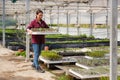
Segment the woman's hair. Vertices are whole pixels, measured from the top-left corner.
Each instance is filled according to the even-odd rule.
[[[37,14],[42,13],[43,15],[43,11],[39,9],[36,11],[36,15],[39,15]]]

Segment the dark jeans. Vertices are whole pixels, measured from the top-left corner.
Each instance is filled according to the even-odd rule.
[[[34,57],[33,64],[37,69],[39,67],[39,63],[38,60],[41,53],[42,48],[43,50],[44,44],[32,44],[33,49],[34,53]]]

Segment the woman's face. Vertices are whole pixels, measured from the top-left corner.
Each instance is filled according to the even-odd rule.
[[[43,13],[38,13],[36,16],[37,19],[40,20],[42,19],[43,15]]]

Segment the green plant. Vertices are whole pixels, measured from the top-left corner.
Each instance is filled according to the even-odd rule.
[[[108,52],[106,51],[92,51],[94,52],[89,52],[85,54],[92,57],[100,58],[98,57],[104,57],[104,55]]]
[[[72,80],[74,79],[70,77],[65,75],[62,75],[58,77],[57,80]]]
[[[100,66],[109,65],[109,59],[95,59],[97,58],[91,59],[87,59],[83,57],[81,57],[77,59],[77,63],[87,66],[91,67]]]
[[[120,76],[118,76],[117,79],[120,80]]]
[[[81,33],[80,38],[87,38],[87,35],[86,34],[82,34]]]
[[[69,43],[67,44],[71,43],[75,44],[76,43],[82,43],[83,41],[84,40],[74,40],[70,41],[54,41],[56,42],[47,41],[46,44],[66,44]],[[86,42],[92,43],[99,42],[97,43],[102,42],[109,42],[109,40],[101,39],[103,40],[86,40],[83,42],[85,42],[88,43]]]
[[[17,32],[16,33],[17,39],[23,43],[23,46],[26,42],[26,38],[25,34],[26,34],[24,29],[19,29],[15,31]]]
[[[16,52],[16,54],[14,55],[18,56],[22,56],[26,57],[26,55],[25,51],[21,51],[23,52]]]
[[[9,42],[9,45],[22,45],[22,43],[20,42]]]
[[[63,57],[61,56],[55,52],[53,51],[42,51],[41,56],[47,59],[52,60],[59,60]]]
[[[120,28],[120,24],[119,23],[117,27]]]
[[[88,36],[88,39],[94,39],[96,38],[92,35]]]
[[[99,40],[88,40],[85,42],[109,42],[109,40],[107,39],[103,39]]]
[[[97,24],[97,26],[96,24],[97,28],[106,28],[106,25],[104,24]]]
[[[100,80],[109,80],[109,77],[100,77]]]
[[[57,24],[48,24],[48,26],[53,26],[51,27],[56,26],[57,26]]]
[[[75,40],[77,41],[73,40],[75,41],[61,41],[51,42],[47,42],[47,44],[71,44],[74,43],[72,44],[77,43],[81,43],[82,41],[81,40],[79,41]]]
[[[69,35],[57,34],[53,34],[51,35],[46,35],[46,38],[63,38],[71,36]]]
[[[109,80],[109,77],[101,77],[100,80]],[[120,76],[119,77],[118,75],[117,80],[120,80]]]
[[[5,29],[5,33],[10,34],[15,34],[16,30],[17,29]],[[0,28],[0,33],[2,33],[2,28]]]
[[[79,27],[85,28],[89,28],[89,24],[80,24],[81,26]]]

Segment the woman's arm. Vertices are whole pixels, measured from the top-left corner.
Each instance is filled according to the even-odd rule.
[[[49,28],[45,21],[43,21],[44,23],[44,28]]]
[[[31,28],[33,28],[33,26],[34,22],[32,21],[27,28],[27,32],[30,34],[32,34],[32,32]]]

